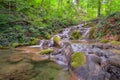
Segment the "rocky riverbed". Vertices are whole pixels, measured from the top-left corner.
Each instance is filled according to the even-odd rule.
[[[55,35],[49,40],[40,40],[38,45],[29,46],[25,47],[20,47],[15,49],[19,52],[22,52],[18,55],[13,55],[7,58],[8,63],[6,64],[12,63],[13,65],[5,68],[12,70],[5,73],[1,74],[0,79],[9,80],[11,80],[10,74],[11,75],[12,75],[14,76],[12,80],[21,80],[21,79],[17,79],[15,74],[13,75],[14,71],[15,70],[16,71],[19,73],[24,73],[30,75],[32,77],[36,76],[39,72],[37,73],[33,71],[33,72],[28,72],[31,71],[33,67],[34,66],[28,63],[26,65],[26,62],[32,61],[33,62],[37,64],[35,65],[39,65],[45,68],[43,69],[47,69],[44,71],[43,70],[40,70],[40,72],[44,75],[39,74],[39,76],[43,76],[44,78],[37,77],[32,79],[25,76],[25,79],[22,79],[22,80],[66,80],[110,80],[120,80],[120,47],[118,46],[114,46],[110,44],[103,44],[98,42],[94,40],[89,40],[89,34],[90,28],[89,26],[85,27],[84,26],[82,23],[81,25],[79,25],[64,29],[64,30],[59,33]],[[78,55],[77,57],[77,61],[78,62],[73,61],[72,57],[77,51],[77,54],[80,54],[80,58]],[[51,50],[53,51],[48,54],[40,54],[41,51],[48,49],[46,50]],[[54,72],[53,73],[52,77],[45,78],[43,75],[47,76],[52,74],[45,71],[49,70],[48,71]],[[22,64],[16,65],[13,64],[16,63],[20,62],[25,60],[25,65]],[[26,66],[30,66],[27,68],[28,70],[20,70],[20,72],[16,68],[26,68]],[[74,63],[73,62],[77,63],[77,66],[71,65]],[[69,77],[69,78],[63,75],[68,75],[68,74],[72,77]],[[80,65],[78,64],[82,62],[84,62],[84,64]],[[48,69],[44,66],[49,66],[50,68]],[[61,72],[57,75],[55,75],[55,74],[59,72],[59,71]],[[0,69],[4,71],[4,68],[0,67],[2,68]],[[57,69],[55,66],[57,63]],[[62,68],[61,69],[59,68],[58,67],[58,66]],[[14,65],[15,66],[16,66],[14,70]],[[25,71],[26,72],[21,72],[21,71]],[[75,35],[77,36],[73,36],[73,34]],[[86,58],[82,58],[83,56]],[[53,64],[55,65],[51,65],[51,63]],[[17,76],[21,76],[23,75],[19,75]],[[3,77],[4,75],[5,77],[5,78]],[[37,69],[39,68],[38,66]],[[82,53],[82,57],[81,56]],[[46,61],[47,59],[47,63]]]

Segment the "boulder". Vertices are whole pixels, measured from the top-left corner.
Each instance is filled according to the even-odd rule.
[[[112,64],[111,65],[120,67],[120,55],[113,55],[115,56],[111,56],[107,61],[108,64]]]

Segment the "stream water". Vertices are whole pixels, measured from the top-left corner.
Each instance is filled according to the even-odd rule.
[[[18,48],[16,51],[16,49],[0,50],[0,80],[107,80],[103,78],[106,74],[107,73],[102,70],[102,67],[109,57],[113,56],[114,55],[110,53],[108,47],[106,50],[98,47],[95,45],[98,45],[97,42],[88,40],[88,37],[87,39],[90,29],[90,27],[83,27],[84,25],[82,24],[80,25],[79,25],[71,27],[65,29],[61,32],[55,35],[61,38],[61,40],[60,44],[61,48],[56,48],[54,45],[53,37],[49,40],[40,40],[40,44],[31,46]],[[77,52],[83,52],[86,57],[87,58],[86,63],[83,67],[76,68],[71,71],[68,72],[69,65],[68,64],[69,62],[67,58],[70,57],[69,54],[69,53],[73,53],[70,51]],[[77,30],[82,34],[82,39],[74,40],[70,40],[70,32],[74,32],[72,31]],[[54,49],[54,52],[50,55],[38,55],[39,51],[45,48],[50,48]],[[66,42],[69,43],[70,47],[68,45],[66,48]],[[115,79],[113,80],[118,80],[116,79]]]
[[[22,52],[23,51],[18,51],[14,49],[9,49],[7,50],[0,50],[0,80],[70,80],[69,77],[68,72],[67,72],[60,66],[54,62],[48,60],[37,62],[31,60],[30,58],[24,56],[26,56],[27,55]]]

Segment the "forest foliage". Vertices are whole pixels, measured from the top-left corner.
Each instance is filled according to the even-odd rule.
[[[73,25],[77,24],[82,21],[89,20],[94,18],[108,15],[111,13],[115,12],[120,11],[120,7],[119,9],[120,3],[119,5],[120,0],[0,0],[0,46],[10,46],[14,43],[28,44],[32,42],[31,41],[33,42],[34,38],[40,38],[42,37],[47,38],[49,37],[50,39],[50,35],[57,32],[63,28]]]

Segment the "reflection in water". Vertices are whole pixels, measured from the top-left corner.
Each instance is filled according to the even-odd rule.
[[[68,79],[69,77],[67,71],[63,70],[59,65],[53,62],[47,60],[43,61],[37,61],[39,62],[31,60],[29,57],[26,57],[26,54],[19,52],[21,51],[15,51],[14,49],[12,50],[0,50],[0,80],[70,80]]]

